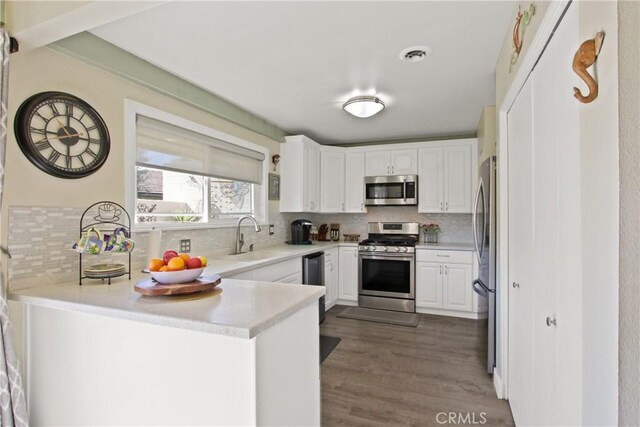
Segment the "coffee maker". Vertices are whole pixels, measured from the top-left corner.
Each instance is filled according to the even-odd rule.
[[[312,244],[310,236],[310,231],[312,224],[309,220],[303,219],[296,219],[291,224],[291,240],[286,243],[297,245],[301,245]]]

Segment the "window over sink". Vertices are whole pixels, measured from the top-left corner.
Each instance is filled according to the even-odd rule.
[[[125,161],[127,165],[125,169],[127,209],[132,212],[136,229],[146,229],[158,226],[165,228],[187,228],[220,227],[235,225],[237,219],[245,215],[251,215],[262,223],[267,223],[267,175],[269,152],[267,148],[260,146],[135,102],[126,100],[127,151]]]

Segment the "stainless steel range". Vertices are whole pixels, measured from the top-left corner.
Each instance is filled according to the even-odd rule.
[[[399,223],[377,222],[368,224],[368,238],[359,244],[359,306],[363,307],[406,312],[415,312],[415,246],[419,239],[419,223]]]

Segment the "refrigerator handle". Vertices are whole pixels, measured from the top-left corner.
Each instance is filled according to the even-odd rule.
[[[476,293],[484,297],[486,297],[491,293],[495,293],[495,290],[488,289],[482,282],[480,279],[475,279],[472,283],[473,288]]]
[[[479,246],[477,235],[477,215],[478,213],[477,209],[478,207],[480,194],[483,186],[482,179],[478,186],[474,203],[473,212],[472,223],[473,227],[474,245],[476,250],[476,254],[479,265],[481,262],[481,249]],[[485,232],[484,228],[485,225],[483,220],[483,237]]]

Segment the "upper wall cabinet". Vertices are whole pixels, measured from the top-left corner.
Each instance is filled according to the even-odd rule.
[[[367,211],[364,204],[364,188],[365,166],[365,156],[364,152],[347,152],[345,156],[345,212],[352,213],[363,213]]]
[[[422,213],[472,213],[472,194],[477,172],[476,160],[477,152],[477,146],[474,139],[472,143],[448,146],[436,146],[432,148],[423,148],[419,150],[419,200],[418,211]]]
[[[320,150],[318,144],[303,135],[286,137],[286,143],[281,144],[281,167],[280,212],[320,212]]]
[[[345,212],[345,152],[341,149],[336,149],[320,148],[320,211],[328,213]]]
[[[410,149],[405,150],[377,151],[366,152],[366,161],[365,172],[366,176],[401,175],[410,175],[417,174],[418,167],[417,150]]]

